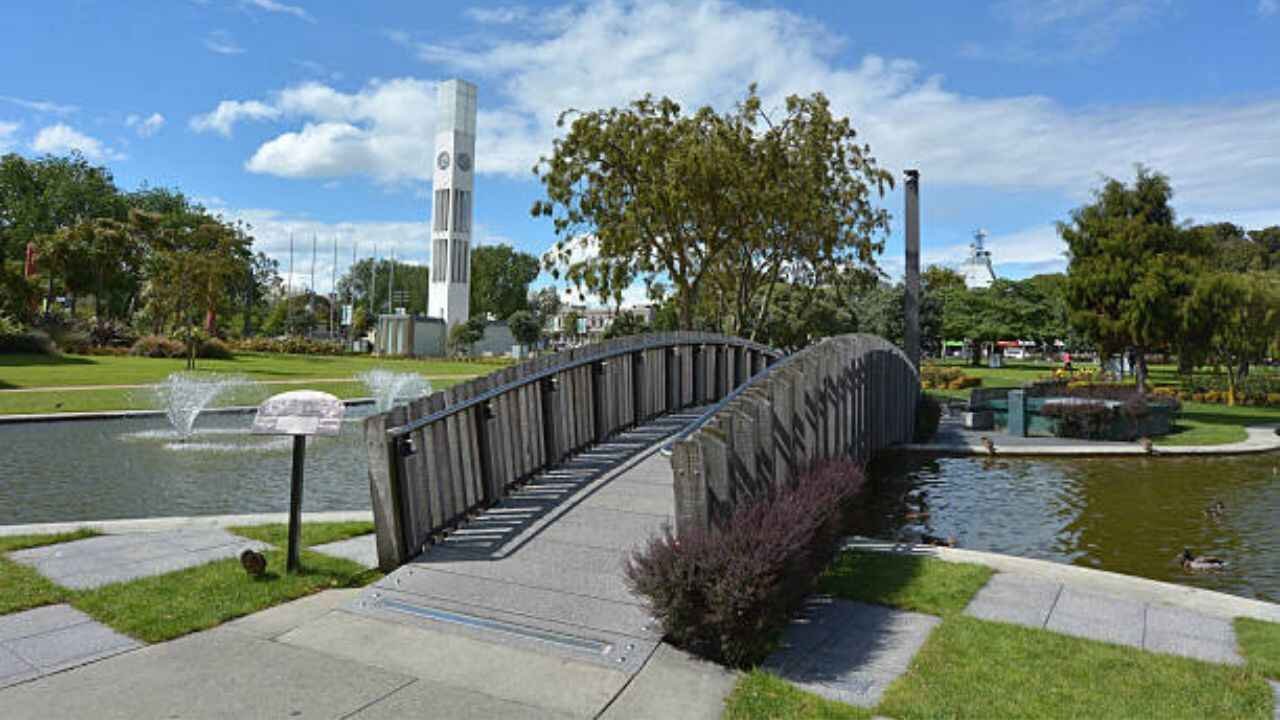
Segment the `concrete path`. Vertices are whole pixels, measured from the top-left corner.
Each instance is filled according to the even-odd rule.
[[[373,587],[357,591],[330,591],[265,611],[204,632],[0,690],[0,718],[89,717],[503,717],[718,718],[737,675],[659,644],[659,634],[640,600],[627,591],[621,570],[625,551],[646,541],[674,513],[670,466],[656,447],[695,416],[668,417],[627,433],[541,475],[421,557]],[[328,549],[359,557],[368,543],[357,537]]]
[[[1245,660],[1238,654],[1236,636],[1231,621],[1177,608],[1084,590],[1053,581],[1007,573],[996,573],[966,608],[965,614],[982,619],[1016,624],[1079,637],[1222,664],[1243,665]]]
[[[995,454],[1006,456],[1051,456],[1148,455],[1147,451],[1137,442],[1091,441],[1049,437],[1023,437],[1011,436],[997,430],[985,431],[965,430],[956,418],[944,418],[935,437],[930,442],[900,445],[898,449],[906,451],[969,455],[991,455],[983,442],[984,437],[994,443]],[[1245,441],[1216,445],[1184,446],[1160,445],[1158,438],[1151,454],[1169,456],[1232,455],[1275,451],[1280,450],[1280,423],[1245,427],[1247,436]]]
[[[108,628],[68,605],[62,604],[42,607],[0,617],[0,688],[33,679],[140,647],[139,643]]]
[[[11,525],[0,525],[0,536],[66,533],[85,528],[113,535],[174,530],[202,530],[266,524],[286,524],[289,519],[288,512],[273,513],[159,517],[130,519],[53,522]],[[358,511],[342,511],[308,512],[303,515],[304,522],[373,522],[371,510]]]
[[[245,549],[266,550],[269,546],[263,543],[249,540],[220,529],[182,530],[102,536],[10,552],[8,558],[34,568],[42,575],[59,585],[74,589],[89,589],[112,583],[171,572],[225,558],[236,557]]]
[[[887,687],[908,669],[912,659],[941,620],[933,616],[862,603],[817,596],[809,600],[802,612],[786,631],[781,648],[768,658],[763,667],[804,689],[832,700],[869,708],[879,704]]]
[[[378,568],[378,561],[375,535],[371,533],[366,535],[358,536],[343,540],[309,547],[308,550],[335,557],[350,560],[367,568]]]

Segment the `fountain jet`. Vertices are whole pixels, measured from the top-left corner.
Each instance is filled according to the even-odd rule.
[[[374,398],[378,412],[386,412],[398,403],[413,400],[431,393],[431,383],[416,373],[401,373],[379,368],[359,374],[357,378],[365,385]]]

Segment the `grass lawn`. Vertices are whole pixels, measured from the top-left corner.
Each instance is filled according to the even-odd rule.
[[[32,535],[0,537],[0,616],[11,613],[65,601],[67,591],[53,584],[34,569],[8,559],[5,554],[13,551],[87,538],[99,534],[91,530],[79,530],[75,532],[51,535]]]
[[[972,564],[951,563],[927,557],[868,552],[843,552],[819,580],[819,592],[850,600],[890,606],[908,610],[943,616],[959,613],[987,581],[993,572],[988,567]]]
[[[1260,424],[1280,423],[1280,408],[1273,407],[1240,406],[1230,407],[1220,404],[1185,402],[1173,434],[1154,440],[1157,445],[1176,446],[1224,444],[1243,441],[1247,436],[1244,426]],[[1012,363],[997,369],[970,366],[949,362],[950,366],[964,367],[965,374],[982,378],[984,388],[1019,387],[1028,382],[1047,377],[1057,365],[1045,363]],[[1176,383],[1178,378],[1175,365],[1154,365],[1150,370],[1152,381],[1156,383]],[[929,390],[930,394],[953,399],[968,399],[970,390]],[[1274,372],[1259,368],[1258,372]]]
[[[184,370],[184,360],[109,356],[97,357],[82,356],[0,355],[0,414],[107,411],[154,408],[151,392],[141,388],[104,388],[23,392],[4,392],[13,389],[77,386],[138,385],[157,383],[171,373]],[[275,393],[296,389],[316,389],[347,399],[369,394],[361,382],[346,379],[377,366],[426,376],[437,390],[476,376],[486,374],[508,364],[496,358],[479,361],[428,360],[358,356],[311,356],[256,353],[241,353],[231,360],[199,360],[198,372],[238,375],[253,380],[290,381],[290,384],[271,384],[233,391],[224,404],[255,404]]]
[[[0,557],[0,615],[64,601],[116,630],[146,642],[159,642],[206,628],[326,589],[364,586],[382,575],[350,561],[303,550],[301,557],[303,571],[295,575],[285,574],[287,525],[279,524],[231,528],[232,532],[276,545],[277,549],[264,553],[268,562],[267,572],[260,578],[249,577],[236,557],[170,573],[81,591],[63,589],[44,579],[34,570]],[[344,522],[340,523],[303,523],[302,540],[304,548],[372,532],[372,522]],[[97,534],[89,530],[60,535],[0,537],[0,553],[19,549],[79,539]]]
[[[1235,628],[1242,652],[1250,667],[1273,680],[1280,681],[1280,624],[1266,622],[1248,618],[1236,618]]]
[[[880,706],[869,710],[831,702],[801,690],[768,673],[756,671],[744,676],[726,702],[725,719],[744,720],[771,718],[850,718],[860,720],[878,715],[900,718],[1143,718],[1272,718],[1272,693],[1262,676],[1278,669],[1269,663],[1280,662],[1280,626],[1239,620],[1236,627],[1250,626],[1240,634],[1251,664],[1245,668],[1234,668],[1061,635],[1047,631],[974,619],[958,613],[991,574],[987,568],[916,556],[849,552],[842,555],[821,580],[820,590],[851,599],[937,614],[943,618],[906,673],[890,686]]]

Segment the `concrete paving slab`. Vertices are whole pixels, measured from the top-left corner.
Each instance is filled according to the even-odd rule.
[[[39,670],[35,667],[4,647],[0,645],[0,688],[36,677],[40,674]]]
[[[601,716],[605,720],[648,720],[654,718],[679,718],[683,720],[716,720],[722,716],[725,700],[732,691],[739,675],[716,664],[704,661],[664,643],[659,645],[651,658]]]
[[[378,566],[378,561],[376,545],[376,538],[374,534],[369,534],[340,541],[313,546],[308,549],[312,551],[331,556],[350,560],[366,568],[374,568]]]
[[[602,572],[580,567],[569,559],[543,555],[539,557],[523,552],[518,552],[510,557],[496,560],[464,560],[427,562],[417,563],[415,567],[449,573],[501,581],[617,602],[642,604],[627,588],[622,571],[621,559],[615,556],[609,570]],[[382,586],[396,589],[402,582],[402,573],[398,572],[378,582]]]
[[[350,716],[350,720],[400,720],[404,718],[448,718],[486,720],[497,718],[519,718],[531,720],[562,720],[573,716],[538,707],[505,700],[482,693],[420,679]]]
[[[643,606],[633,603],[624,603],[484,578],[448,573],[416,567],[402,569],[382,581],[381,586],[420,597],[428,604],[434,599],[446,600],[472,608],[474,613],[482,613],[487,610],[499,611],[552,620],[602,631],[641,636],[637,629],[650,623],[650,617]]]
[[[1245,662],[1237,650],[1237,641],[1232,622],[1228,620],[1204,615],[1180,609],[1151,604],[1147,608],[1143,648],[1149,651],[1173,654],[1224,664],[1241,665]]]
[[[443,632],[434,631],[335,611],[277,638],[279,643],[306,648],[398,673],[427,679],[453,687],[487,694],[509,701],[534,706],[577,717],[592,717],[621,690],[629,677],[628,673]]]
[[[782,648],[767,659],[764,667],[802,688],[834,700],[864,707],[873,707],[879,703],[886,688],[907,669],[912,659],[941,620],[933,616],[843,600],[831,600],[825,603],[809,605],[801,616],[786,629]]]
[[[626,512],[604,508],[586,507],[577,507],[543,529],[536,537],[593,547],[612,549],[625,552],[638,546],[660,531],[664,523],[674,524],[671,517]]]
[[[1240,666],[1244,665],[1244,660],[1238,652],[1234,644],[1226,644],[1178,634],[1151,634],[1149,631],[1142,644],[1143,649],[1148,651],[1176,655],[1209,662]]]
[[[90,617],[66,604],[57,604],[45,606],[7,615],[0,616],[0,643],[62,629],[74,625],[92,621]]]
[[[270,546],[240,537],[221,529],[178,529],[165,531],[101,536],[65,543],[18,551],[8,554],[14,561],[30,566],[55,583],[74,589],[87,589],[173,571],[225,558],[235,557],[246,548],[265,550]]]
[[[222,627],[263,639],[272,639],[353,601],[360,595],[362,589],[336,589],[324,591],[287,603],[263,610],[227,623]]]
[[[1056,582],[997,572],[975,596],[965,610],[965,614],[981,619],[1010,623],[1043,629],[1048,619],[1063,585]]]
[[[1049,630],[1073,636],[1141,648],[1144,637],[1146,605],[1137,601],[1115,598],[1086,591],[1082,591],[1066,586],[1062,591],[1045,626]]]
[[[341,717],[370,704],[410,682],[409,677],[287,645],[260,640],[232,632],[215,630],[152,646],[103,662],[48,676],[0,691],[0,717],[10,720],[61,718],[115,719],[189,717],[211,718],[288,717]]]
[[[49,672],[85,663],[140,647],[137,642],[97,622],[86,622],[42,634],[5,642],[6,648],[42,671]]]
[[[1275,703],[1274,720],[1280,720],[1280,682],[1270,681],[1270,684],[1272,688],[1275,699]]]

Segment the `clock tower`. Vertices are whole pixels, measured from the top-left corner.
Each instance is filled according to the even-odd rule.
[[[448,327],[469,319],[470,245],[472,223],[474,158],[476,118],[476,86],[466,81],[454,79],[439,84],[438,89],[433,184],[432,221],[432,255],[428,315],[443,319]]]

